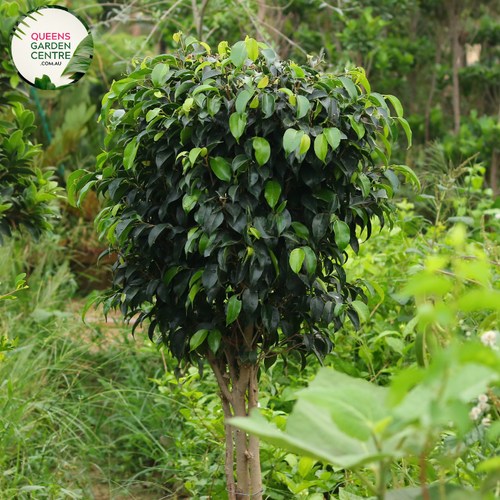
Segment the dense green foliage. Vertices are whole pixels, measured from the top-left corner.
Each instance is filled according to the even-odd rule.
[[[187,39],[188,48],[172,56],[160,56],[113,85],[103,101],[102,118],[110,117],[110,139],[115,138],[119,146],[99,155],[96,174],[77,172],[69,180],[70,195],[79,193],[79,203],[91,186],[110,200],[97,218],[96,229],[111,242],[111,250],[119,253],[113,289],[99,299],[107,309],[118,306],[129,319],[140,311],[138,323],[150,318],[149,336],[158,328],[162,340],[179,360],[211,350],[214,355],[233,345],[243,363],[282,347],[302,346],[323,358],[333,348],[326,327],[333,322],[338,330],[346,314],[359,325],[358,310],[365,310],[364,295],[359,286],[347,283],[342,266],[345,262],[344,251],[349,244],[358,252],[358,231],[371,235],[371,219],[377,215],[383,228],[385,213],[393,210],[387,199],[397,178],[393,170],[375,166],[371,153],[375,150],[388,161],[376,144],[377,134],[390,147],[379,127],[388,137],[399,119],[407,128],[399,101],[391,96],[400,117],[391,120],[385,99],[377,93],[361,94],[354,82],[362,82],[369,92],[369,85],[361,70],[337,77],[289,62],[279,62],[274,51],[250,38],[230,48],[221,43],[218,56],[211,56],[209,47]],[[255,339],[246,343],[240,329],[255,323]],[[120,107],[110,112],[115,100]]]

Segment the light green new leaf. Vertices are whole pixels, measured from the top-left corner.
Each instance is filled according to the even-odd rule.
[[[348,225],[344,221],[337,220],[334,224],[335,241],[338,247],[341,252],[345,250],[349,243],[350,239],[350,230]]]
[[[155,66],[151,74],[151,78],[152,82],[155,87],[159,87],[163,86],[166,81],[169,70],[169,66],[165,64],[161,63]]]
[[[290,266],[293,272],[297,274],[299,273],[302,267],[305,257],[305,253],[303,249],[301,248],[295,248],[291,253],[289,259]]]
[[[302,137],[305,133],[301,130],[296,130],[291,128],[286,130],[283,137],[283,147],[285,151],[285,155],[288,156],[292,152],[296,150],[300,145]]]
[[[210,158],[210,165],[215,175],[221,180],[227,182],[231,180],[232,176],[231,172],[231,168],[224,158],[220,157]]]
[[[248,55],[245,42],[239,41],[232,47],[231,52],[230,59],[233,64],[239,69],[244,63]]]
[[[298,471],[301,477],[303,478],[311,471],[314,466],[315,462],[314,460],[308,457],[302,457],[299,462],[299,464]]]
[[[327,138],[326,138],[324,133],[322,133],[316,137],[314,143],[314,150],[316,155],[321,161],[325,162],[326,157],[328,148],[328,143]]]
[[[396,119],[398,119],[403,127],[404,130],[407,138],[408,144],[407,150],[411,147],[412,143],[412,132],[410,126],[407,121],[404,118],[400,117]]]
[[[139,146],[139,142],[135,140],[131,140],[126,146],[124,150],[123,164],[125,169],[127,170],[133,167],[138,148]]]
[[[150,110],[149,110],[146,115],[146,122],[150,122],[155,118],[156,118],[161,111],[161,108],[155,108]]]
[[[301,119],[302,118],[307,114],[310,109],[310,104],[308,99],[304,96],[297,96],[296,100],[297,104],[297,119]]]
[[[193,148],[189,153],[189,160],[192,166],[195,162],[202,149],[200,148]]]
[[[210,330],[204,329],[201,330],[197,331],[190,340],[190,351],[192,351],[199,347],[203,342],[207,336]]]
[[[411,183],[420,191],[421,189],[421,185],[419,179],[413,170],[409,167],[405,165],[392,165],[391,168],[404,174],[407,182],[409,179]]]
[[[305,153],[309,150],[311,142],[310,136],[304,133],[302,137],[300,142],[299,155],[301,155]]]
[[[384,95],[385,99],[387,99],[392,103],[399,118],[403,118],[403,108],[398,98],[392,95]]]
[[[310,277],[313,275],[316,270],[317,264],[317,258],[315,252],[308,246],[306,246],[302,247],[305,255],[306,266]]]
[[[323,132],[327,140],[329,145],[331,146],[332,150],[336,150],[340,143],[341,139],[341,135],[340,130],[334,127],[330,127],[332,128],[324,128]]]
[[[265,197],[272,210],[277,203],[281,194],[282,189],[279,183],[274,181],[270,181],[266,183],[265,193]]]
[[[263,76],[260,80],[257,86],[257,88],[261,89],[266,87],[267,86],[269,82],[269,78],[267,76]]]
[[[269,160],[271,151],[269,143],[266,139],[259,137],[255,137],[253,140],[253,147],[255,152],[255,156],[259,166],[263,165]]]
[[[252,38],[248,38],[245,43],[246,49],[248,56],[251,60],[255,62],[257,59],[259,55],[259,49],[258,44],[256,40]]]
[[[361,319],[366,322],[369,318],[370,317],[370,313],[368,308],[364,302],[360,301],[353,301],[351,304],[358,314]]]
[[[246,125],[247,119],[246,114],[239,114],[235,112],[230,117],[229,123],[230,127],[230,131],[235,138],[239,144],[239,139],[242,135],[244,131]]]
[[[227,326],[237,319],[240,313],[242,306],[242,301],[238,299],[238,295],[234,295],[230,297],[228,303],[226,325]]]
[[[236,99],[235,105],[235,109],[238,114],[242,114],[245,112],[246,106],[248,102],[251,98],[254,92],[248,89],[245,89],[239,93]]]

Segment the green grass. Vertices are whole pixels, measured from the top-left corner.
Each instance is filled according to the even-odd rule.
[[[17,240],[0,249],[0,275],[5,289],[19,272],[28,272],[29,290],[19,293],[18,300],[4,303],[0,319],[2,330],[12,338],[19,337],[18,349],[8,354],[0,369],[0,500],[126,498],[152,499],[175,498],[172,492],[183,488],[184,482],[178,475],[184,476],[186,466],[197,463],[207,451],[205,439],[198,439],[179,411],[186,408],[187,399],[178,392],[176,383],[161,393],[153,379],[162,379],[166,372],[161,353],[139,333],[135,341],[130,334],[131,327],[118,321],[108,327],[98,323],[83,324],[78,314],[70,310],[75,285],[65,260],[65,252],[56,239],[47,239],[36,245]],[[208,451],[221,448],[217,443],[212,443]]]

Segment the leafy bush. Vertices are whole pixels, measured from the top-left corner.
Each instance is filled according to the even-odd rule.
[[[104,99],[101,115],[110,125],[106,143],[115,138],[118,146],[98,156],[96,173],[75,172],[68,181],[70,198],[79,193],[78,204],[93,186],[110,201],[95,221],[99,232],[119,255],[112,289],[98,299],[106,311],[117,306],[128,319],[139,313],[138,325],[150,319],[149,335],[152,340],[156,328],[160,339],[180,361],[199,362],[205,357],[217,376],[226,416],[243,415],[258,404],[257,374],[261,362],[270,367],[277,357],[294,350],[304,360],[309,352],[323,358],[333,347],[327,326],[332,322],[338,330],[347,316],[359,326],[358,314],[366,309],[364,293],[358,285],[347,283],[343,266],[347,246],[359,251],[358,231],[371,234],[372,218],[378,217],[382,226],[394,209],[388,200],[397,177],[392,169],[376,166],[371,153],[377,153],[387,163],[386,155],[376,146],[379,139],[390,154],[389,138],[398,120],[412,140],[399,100],[389,95],[399,117],[392,119],[384,97],[370,91],[369,84],[360,68],[340,77],[322,73],[313,62],[309,67],[279,61],[273,50],[249,38],[230,47],[223,41],[215,56],[208,45],[191,37],[185,40],[175,35],[183,48],[174,55],[164,55],[144,63],[126,78],[114,83]],[[258,442],[236,436],[236,462],[239,492],[256,494],[261,489]],[[232,468],[232,444],[228,446],[226,469],[229,490],[235,490]],[[407,167],[395,167],[407,175],[415,177]],[[233,435],[228,427],[225,435],[230,443]],[[111,109],[115,102],[123,108]]]
[[[19,13],[19,3],[3,3],[0,7],[0,59],[2,63],[0,71],[0,236],[0,245],[3,244],[3,236],[11,237],[11,231],[21,226],[26,228],[33,237],[38,238],[43,231],[52,229],[51,221],[56,215],[56,208],[48,202],[62,197],[57,182],[51,180],[51,171],[44,173],[33,164],[40,151],[40,146],[31,144],[30,136],[35,129],[35,115],[30,111],[25,109],[20,102],[28,100],[26,96],[15,88],[19,82],[19,78],[13,67],[8,54],[8,42],[11,29],[17,20]]]

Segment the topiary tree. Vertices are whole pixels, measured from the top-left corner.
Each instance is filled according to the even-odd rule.
[[[33,237],[38,238],[41,233],[52,228],[51,222],[56,214],[55,208],[50,206],[49,201],[63,197],[58,193],[63,190],[49,177],[53,174],[49,171],[44,173],[33,163],[41,151],[39,145],[33,145],[29,138],[36,128],[34,113],[25,109],[21,103],[28,100],[27,95],[17,89],[19,77],[9,57],[9,38],[12,29],[19,18],[20,4],[5,2],[0,7],[0,181],[0,245],[3,244],[3,237],[10,237],[12,230],[21,227],[26,228]]]
[[[322,73],[312,57],[309,67],[278,59],[273,50],[249,37],[231,47],[221,41],[216,55],[205,43],[173,36],[182,45],[177,53],[143,61],[127,78],[113,83],[110,92],[104,97],[101,116],[109,129],[105,144],[111,148],[97,157],[97,172],[75,172],[68,181],[70,201],[78,204],[93,186],[108,202],[95,221],[100,237],[110,240],[109,252],[118,252],[112,288],[97,300],[106,312],[117,306],[128,320],[138,315],[134,328],[149,319],[149,337],[166,346],[181,363],[201,363],[207,359],[217,379],[225,418],[244,416],[258,404],[258,371],[293,353],[304,363],[311,352],[320,358],[333,349],[333,334],[348,316],[357,328],[366,310],[366,297],[359,283],[347,283],[344,267],[348,244],[357,252],[362,230],[370,237],[372,217],[378,217],[382,225],[391,212],[391,181],[397,182],[393,170],[375,164],[371,154],[377,152],[387,165],[386,155],[377,146],[377,137],[390,153],[389,139],[399,119],[410,134],[398,100],[390,96],[400,118],[391,118],[384,97],[371,91],[361,68],[338,76]],[[233,431],[226,420],[226,471],[229,499],[262,498],[258,439],[238,430]]]

